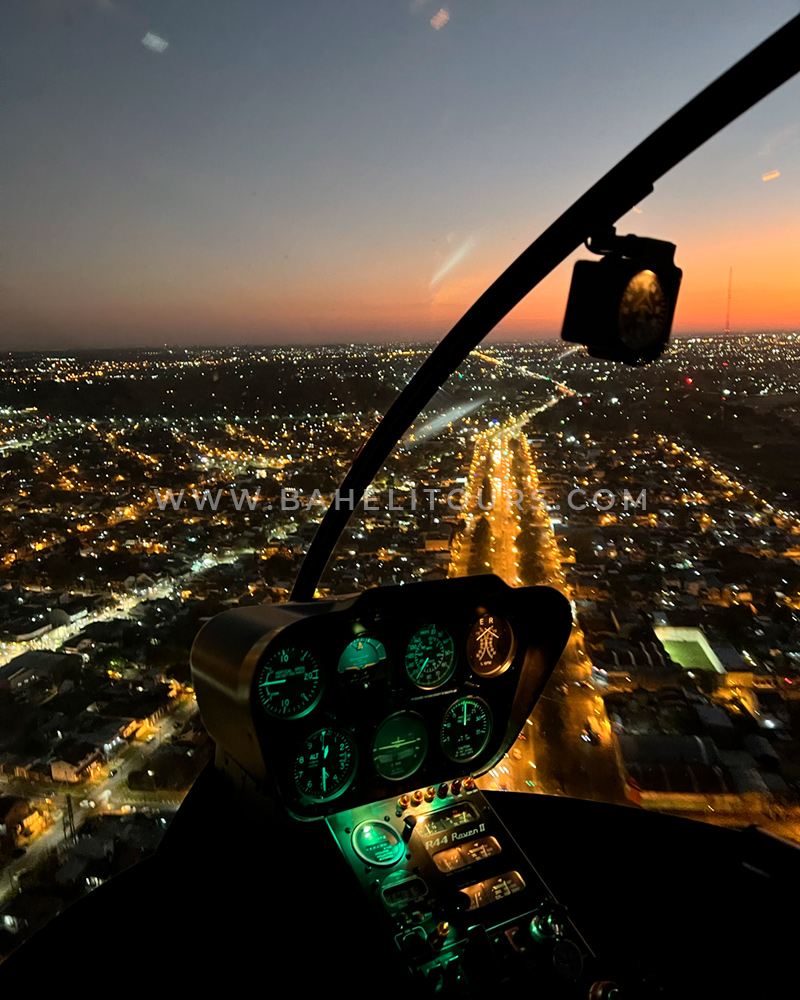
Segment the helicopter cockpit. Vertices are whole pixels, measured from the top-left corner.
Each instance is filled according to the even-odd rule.
[[[574,609],[556,585],[510,585],[473,558],[471,575],[372,588],[351,594],[316,596],[332,548],[393,449],[437,391],[501,319],[558,264],[583,243],[599,260],[576,265],[561,337],[604,361],[639,366],[658,358],[667,347],[681,279],[672,242],[615,232],[617,221],[641,201],[664,173],[800,69],[800,18],[795,18],[654,132],[549,227],[472,306],[411,379],[362,448],[339,489],[345,500],[328,508],[287,602],[226,610],[203,624],[192,649],[192,679],[203,721],[216,746],[216,756],[189,792],[155,855],[99,888],[14,953],[0,969],[5,980],[41,963],[66,969],[100,924],[137,925],[153,947],[124,961],[117,948],[91,952],[91,976],[115,988],[172,967],[181,987],[225,980],[228,990],[290,988],[303,996],[322,990],[412,990],[421,997],[533,996],[593,999],[779,995],[793,973],[794,920],[780,911],[787,887],[800,882],[800,854],[795,847],[758,829],[721,829],[637,809],[561,796],[502,792],[479,784],[530,736],[530,718],[572,637]],[[148,900],[180,901],[167,937]],[[497,447],[498,471],[521,459],[507,441]],[[590,719],[579,723],[588,746],[599,738]]]
[[[475,911],[494,903],[484,949],[502,942],[520,959],[512,977],[519,980],[532,958],[537,966],[552,945],[555,962],[569,979],[584,981],[583,964],[592,954],[478,788],[474,778],[499,763],[515,741],[566,644],[571,628],[569,605],[557,591],[545,587],[514,589],[489,576],[367,591],[355,598],[232,611],[209,622],[196,639],[193,660],[198,699],[210,708],[206,722],[218,742],[256,784],[269,785],[290,816],[297,820],[323,819],[389,935],[431,991],[467,985],[465,966],[475,965],[471,978],[488,976],[474,950]]]

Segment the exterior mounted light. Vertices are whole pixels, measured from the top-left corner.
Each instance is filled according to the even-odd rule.
[[[587,249],[602,256],[600,261],[578,261],[575,265],[561,336],[562,340],[584,344],[591,356],[638,366],[659,358],[668,344],[682,272],[674,263],[675,244],[633,235],[617,236],[613,226],[607,233],[586,242]]]

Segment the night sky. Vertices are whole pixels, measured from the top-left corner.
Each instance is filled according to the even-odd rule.
[[[588,186],[694,94],[798,12],[797,1],[665,0],[388,0],[5,0],[0,17],[4,45],[3,346],[7,349],[405,339],[440,338],[497,275]],[[719,331],[724,327],[729,268],[733,266],[732,330],[794,330],[800,327],[800,77],[796,77],[670,173],[618,229],[675,241],[685,277],[676,315],[677,332]],[[511,337],[555,335],[561,326],[571,263],[566,263],[512,313],[499,332]]]

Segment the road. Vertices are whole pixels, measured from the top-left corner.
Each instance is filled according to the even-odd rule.
[[[37,638],[20,642],[0,642],[0,667],[28,650],[45,650],[56,651],[69,639],[80,633],[91,623],[119,618],[128,619],[135,608],[147,601],[178,596],[181,590],[204,573],[221,565],[229,564],[258,550],[245,549],[240,552],[218,556],[207,553],[193,565],[191,572],[178,577],[168,577],[144,591],[135,594],[111,592],[107,595],[112,606],[104,610],[96,612],[67,625],[54,628]],[[285,534],[285,529],[276,529],[275,535]]]
[[[579,627],[575,624],[566,648],[522,735],[502,762],[478,782],[482,787],[565,795],[630,805],[617,757],[615,742],[602,700],[592,684],[590,664]],[[486,568],[512,586],[520,586],[520,557],[515,542],[523,524],[540,530],[543,540],[539,553],[541,577],[569,596],[552,523],[545,506],[532,503],[531,498],[539,496],[538,474],[525,438],[525,428],[532,416],[561,399],[556,395],[541,408],[487,428],[476,437],[467,483],[468,498],[464,515],[466,528],[454,549],[449,576],[467,575],[470,566],[473,531],[480,518],[486,516],[491,532],[491,547]],[[489,503],[480,494],[488,479],[494,502],[488,511]],[[517,490],[524,499],[521,509],[508,501]],[[519,460],[514,466],[512,443],[518,440]]]

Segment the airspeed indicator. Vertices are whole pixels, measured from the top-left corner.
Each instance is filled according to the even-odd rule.
[[[310,651],[293,647],[287,647],[268,654],[256,672],[256,690],[259,701],[268,715],[283,719],[297,719],[309,713],[319,701],[323,685],[319,664]]]

